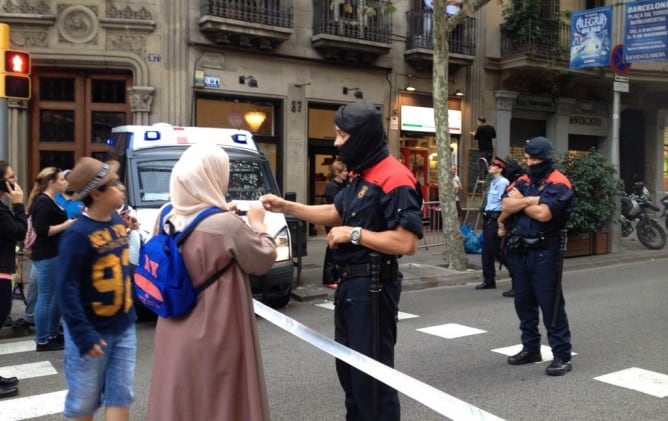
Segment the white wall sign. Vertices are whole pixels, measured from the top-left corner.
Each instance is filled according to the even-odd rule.
[[[407,131],[433,133],[435,132],[434,111],[432,107],[420,107],[403,105],[401,108],[401,130]],[[448,110],[448,121],[450,134],[461,134],[462,130],[461,125],[461,110]]]

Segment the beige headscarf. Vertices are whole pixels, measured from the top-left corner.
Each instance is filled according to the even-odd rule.
[[[180,231],[200,212],[209,207],[214,206],[227,210],[227,203],[224,196],[228,189],[229,175],[229,159],[227,153],[219,146],[208,144],[196,144],[188,148],[175,165],[170,178],[170,193],[173,209],[167,217],[173,224],[176,230]]]

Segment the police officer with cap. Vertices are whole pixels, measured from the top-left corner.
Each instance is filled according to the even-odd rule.
[[[266,209],[290,214],[314,224],[332,227],[327,236],[328,246],[333,249],[333,259],[336,264],[336,275],[340,281],[335,297],[335,341],[371,357],[375,348],[372,339],[376,330],[378,338],[376,359],[392,368],[394,362],[394,345],[396,341],[396,322],[402,275],[398,272],[397,257],[415,253],[418,239],[422,237],[421,205],[415,187],[416,179],[408,169],[388,152],[381,113],[370,102],[360,101],[340,107],[335,116],[335,145],[338,149],[340,158],[351,172],[348,185],[337,194],[333,204],[309,205],[288,201],[273,195],[266,195],[260,198]],[[338,376],[345,393],[346,420],[400,420],[400,407],[397,391],[384,384],[377,385],[377,399],[374,398],[373,378],[337,359],[336,366]],[[372,252],[380,254],[380,293],[372,292]],[[374,327],[374,309],[378,310]],[[378,300],[376,309],[372,293]]]
[[[573,202],[573,190],[570,182],[563,173],[554,168],[554,146],[546,137],[535,137],[526,142],[524,153],[528,167],[528,173],[518,178],[502,203],[503,212],[515,215],[513,227],[507,234],[506,244],[508,265],[513,274],[513,285],[515,292],[515,308],[520,322],[522,349],[519,353],[508,358],[508,363],[512,365],[526,364],[541,361],[539,322],[539,307],[541,312],[554,359],[546,369],[546,374],[555,376],[563,375],[572,369],[571,360],[571,336],[560,281],[561,271],[559,247],[560,234],[572,210]]]
[[[510,182],[501,174],[507,165],[505,161],[495,156],[491,161],[489,168],[489,172],[493,177],[486,194],[486,201],[483,213],[483,230],[482,253],[481,260],[482,262],[483,282],[475,287],[478,289],[492,289],[496,288],[496,284],[495,259],[499,256],[500,246],[500,238],[497,232],[497,219],[501,213],[502,198]]]

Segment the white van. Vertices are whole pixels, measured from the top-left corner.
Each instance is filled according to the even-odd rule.
[[[178,127],[163,123],[150,126],[127,125],[113,128],[111,137],[107,142],[113,149],[113,158],[120,161],[120,176],[127,189],[127,202],[135,211],[141,226],[139,232],[133,232],[130,241],[130,262],[136,266],[139,247],[150,235],[158,216],[159,208],[169,200],[169,184],[172,168],[188,146],[197,143],[210,143],[219,145],[228,153],[230,161],[230,177],[226,200],[236,202],[242,216],[252,201],[257,201],[261,195],[270,193],[281,195],[267,159],[257,148],[250,132],[231,129],[192,127]],[[277,259],[271,270],[263,276],[251,276],[251,284],[254,297],[262,300],[275,307],[283,307],[289,302],[293,282],[294,266],[292,259],[291,236],[285,216],[281,213],[267,212],[265,218],[268,232],[274,237],[277,248]]]

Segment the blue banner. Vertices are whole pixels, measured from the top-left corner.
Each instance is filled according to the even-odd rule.
[[[571,16],[570,59],[570,69],[577,69],[591,67],[608,66],[611,41],[611,32],[612,10],[611,6],[602,7],[573,12]]]
[[[624,62],[643,62],[668,60],[668,0],[646,0],[625,3]]]

